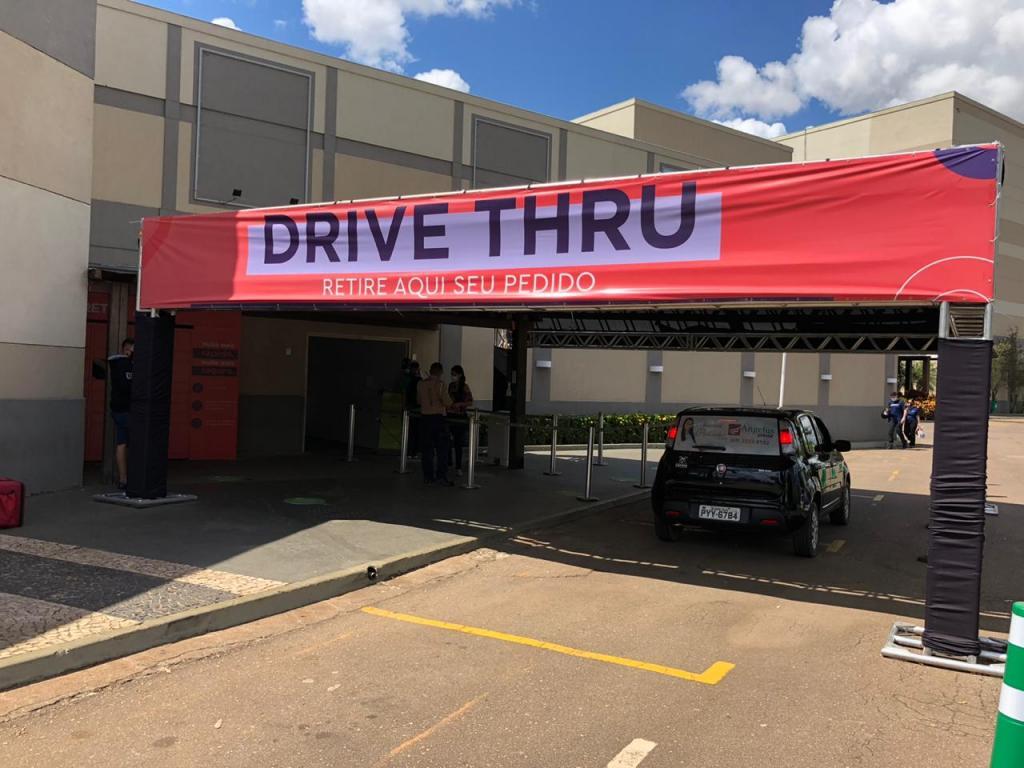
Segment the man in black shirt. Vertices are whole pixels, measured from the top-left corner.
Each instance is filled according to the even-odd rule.
[[[127,484],[127,445],[129,437],[129,417],[133,371],[133,362],[134,340],[127,337],[122,343],[122,352],[111,356],[108,360],[108,368],[110,380],[110,411],[115,428],[116,458],[119,480],[119,487],[123,490]]]

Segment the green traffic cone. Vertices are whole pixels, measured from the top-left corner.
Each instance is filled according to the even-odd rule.
[[[999,703],[994,742],[990,768],[1024,768],[1024,602],[1018,602],[1013,606],[1004,677]]]

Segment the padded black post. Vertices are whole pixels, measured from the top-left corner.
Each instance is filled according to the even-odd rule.
[[[980,651],[979,634],[980,589],[984,539],[988,424],[992,349],[992,341],[957,339],[941,339],[939,343],[940,376],[935,420],[930,513],[924,645],[934,651],[961,656],[977,655]]]
[[[135,345],[131,404],[129,422],[128,467],[128,497],[148,499],[162,498],[167,495],[167,474],[174,336],[174,317],[163,313],[154,318],[147,313],[137,312],[135,323]]]
[[[512,397],[509,406],[511,423],[509,453],[509,469],[522,469],[525,465],[525,447],[527,432],[525,425],[526,415],[526,391],[528,379],[527,353],[530,325],[530,320],[516,318],[511,336],[510,365],[510,373]]]

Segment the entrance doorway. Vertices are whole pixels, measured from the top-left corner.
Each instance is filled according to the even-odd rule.
[[[409,342],[335,337],[310,336],[308,342],[305,425],[305,451],[333,451],[347,446],[349,409],[353,403],[356,407],[355,445],[359,448],[381,449],[381,428],[382,410],[399,394],[402,360],[409,355]]]

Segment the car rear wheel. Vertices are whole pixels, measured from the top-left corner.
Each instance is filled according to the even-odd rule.
[[[852,502],[851,492],[848,480],[843,491],[842,503],[830,512],[830,522],[834,525],[848,525],[850,517]]]
[[[793,539],[794,555],[811,558],[816,556],[819,540],[819,531],[820,525],[818,515],[818,506],[816,502],[808,511],[808,516],[803,525],[793,533]]]
[[[662,541],[671,542],[675,542],[679,541],[682,535],[682,531],[680,527],[670,523],[660,515],[654,514],[654,520],[655,532],[658,539]]]

